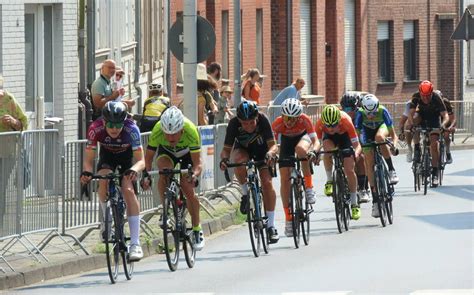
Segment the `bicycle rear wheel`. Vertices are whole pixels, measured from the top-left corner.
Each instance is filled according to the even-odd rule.
[[[192,237],[193,232],[191,228],[188,229],[187,227],[186,214],[187,216],[186,204],[183,203],[183,207],[181,208],[182,212],[182,228],[184,231],[185,236],[184,237],[182,242],[183,246],[183,251],[185,255],[185,259],[187,264],[189,268],[193,268],[195,263],[196,250],[194,249]]]
[[[115,223],[117,214],[112,208],[109,200],[107,203],[105,215],[105,240],[104,238],[105,245],[105,249],[107,264],[108,271],[110,280],[112,284],[115,284],[118,276],[120,256],[120,248],[118,239],[116,234],[111,234],[113,233],[112,228],[117,228],[117,224]]]
[[[439,186],[442,186],[443,176],[444,176],[444,172],[446,161],[445,146],[444,142],[441,142],[439,146],[439,160],[438,165],[439,169],[438,170]],[[442,133],[441,136],[443,136]]]
[[[263,220],[261,216],[257,216],[257,210],[258,202],[255,202],[257,197],[253,188],[250,192],[249,201],[251,204],[247,214],[247,220],[249,232],[250,239],[253,253],[255,257],[260,257],[262,238],[261,231],[263,227]]]
[[[333,202],[334,202],[336,218],[337,226],[339,233],[343,233],[343,227],[344,219],[343,215],[344,205],[343,197],[344,199],[344,190],[340,191],[342,187],[338,185],[339,177],[340,179],[339,175],[340,174],[335,171],[333,174]]]
[[[293,182],[291,185],[289,204],[290,209],[292,218],[292,223],[293,239],[295,246],[295,248],[299,248],[300,238],[300,215],[301,207],[300,203],[301,197],[299,194],[298,188],[297,184]]]
[[[164,249],[167,261],[168,266],[171,271],[175,271],[177,268],[179,257],[179,251],[180,241],[177,221],[178,213],[175,200],[175,196],[170,196],[169,193],[166,193],[165,200],[163,206],[163,235]]]
[[[425,196],[427,193],[428,184],[430,181],[430,159],[429,155],[426,150],[423,156],[423,169],[422,167],[423,175],[424,194]]]
[[[420,180],[421,182],[420,176],[419,165],[414,160],[412,166],[412,167],[414,183],[414,191],[416,192],[420,190]]]
[[[387,189],[387,193],[385,201],[385,208],[387,217],[389,224],[393,224],[393,209],[392,204],[394,192],[394,186],[391,184],[387,173],[385,175],[385,182]]]
[[[375,176],[376,180],[377,192],[376,191],[378,198],[377,205],[379,210],[380,220],[383,227],[387,226],[387,215],[385,203],[386,195],[386,190],[384,180],[385,180],[384,175],[384,171],[378,167],[376,166]]]

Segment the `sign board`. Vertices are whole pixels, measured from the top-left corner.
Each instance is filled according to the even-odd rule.
[[[467,7],[461,19],[451,37],[452,40],[466,40],[464,41],[473,40],[474,38],[474,21],[473,16]]]
[[[197,37],[197,63],[204,61],[213,53],[215,49],[216,39],[215,31],[211,23],[206,19],[198,15],[197,18],[197,25],[196,29]],[[168,39],[169,47],[175,57],[181,62],[183,62],[183,43],[184,39],[183,30],[183,18],[181,17],[176,20],[176,21],[171,27],[169,31],[169,35]]]
[[[201,156],[202,170],[200,182],[200,191],[210,190],[214,189],[214,149],[215,145],[214,126],[200,126],[199,130],[201,138]]]

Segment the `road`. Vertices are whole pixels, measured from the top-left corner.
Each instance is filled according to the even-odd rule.
[[[393,225],[382,228],[379,220],[370,217],[371,209],[369,204],[363,205],[361,220],[352,222],[350,231],[342,234],[337,231],[331,199],[322,196],[317,198],[316,211],[312,217],[310,245],[294,249],[293,240],[283,236],[283,216],[280,202],[278,203],[277,224],[281,237],[279,243],[272,246],[269,254],[255,259],[251,251],[247,228],[243,225],[235,226],[230,230],[208,240],[205,249],[198,253],[195,269],[188,269],[183,259],[175,273],[168,270],[164,254],[145,259],[138,264],[132,281],[126,281],[122,273],[117,284],[110,285],[106,269],[51,281],[17,290],[21,293],[32,294],[56,294],[73,293],[77,294],[154,293],[270,293],[274,294],[316,292],[332,292],[329,294],[377,294],[389,292],[400,294],[429,294],[473,293],[474,287],[474,165],[471,151],[454,151],[454,164],[447,167],[445,178],[445,186],[430,190],[427,196],[413,192],[410,164],[406,163],[404,155],[397,157],[394,162],[401,180],[397,187],[397,196],[394,202],[395,219]],[[322,195],[323,171],[319,167],[314,177],[318,192]],[[279,187],[277,179],[274,186]]]

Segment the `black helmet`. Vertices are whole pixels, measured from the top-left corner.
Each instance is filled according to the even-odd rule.
[[[350,108],[355,109],[358,107],[359,103],[359,98],[357,94],[357,96],[346,92],[341,98],[340,103],[341,107],[344,108]]]
[[[102,114],[106,122],[119,123],[120,123],[124,122],[127,117],[127,108],[125,104],[121,102],[120,102],[111,101],[107,102],[102,110]]]
[[[237,117],[242,120],[248,120],[256,118],[258,114],[258,108],[256,104],[254,102],[250,101],[242,101],[237,108]]]

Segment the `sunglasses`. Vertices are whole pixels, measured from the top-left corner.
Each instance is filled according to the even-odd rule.
[[[327,124],[325,124],[324,123],[325,127],[329,128],[333,128],[337,127],[339,123],[336,123],[331,125]]]
[[[285,122],[291,122],[296,120],[298,118],[294,117],[283,116],[284,123]]]
[[[124,124],[125,123],[118,122],[120,123],[106,122],[106,127],[111,129],[116,128],[114,129],[119,129],[123,128]]]
[[[115,76],[118,78],[124,77],[120,74],[116,74]]]

